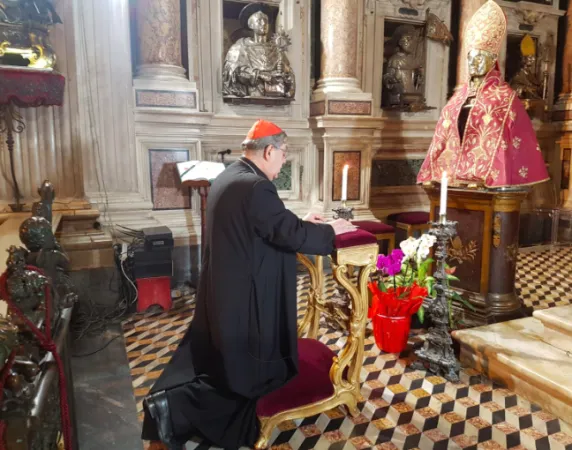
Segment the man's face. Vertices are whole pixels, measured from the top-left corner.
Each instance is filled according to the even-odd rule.
[[[256,35],[267,35],[269,31],[269,27],[268,18],[265,14],[261,13],[257,13],[252,16],[250,22],[250,26]]]
[[[267,175],[271,180],[275,180],[279,175],[283,165],[286,161],[288,149],[286,142],[285,142],[279,147],[269,146],[266,151],[267,151],[266,161],[267,163]]]
[[[469,73],[471,77],[482,77],[486,75],[492,68],[494,64],[495,60],[494,56],[490,53],[484,50],[472,49],[468,54],[468,63]]]

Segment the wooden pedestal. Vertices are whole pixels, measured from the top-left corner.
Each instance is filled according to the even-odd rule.
[[[448,251],[448,265],[456,268],[455,276],[459,277],[461,282],[455,282],[452,286],[460,291],[461,295],[475,307],[473,311],[462,304],[454,303],[454,308],[460,313],[467,325],[480,325],[508,320],[530,315],[524,308],[515,291],[516,266],[518,257],[518,242],[521,202],[527,196],[527,191],[496,191],[461,189],[451,188],[448,193],[447,220],[458,221],[457,230],[457,237],[451,240]],[[431,203],[430,216],[432,222],[437,220],[439,209],[439,189],[434,187],[425,187]]]
[[[189,181],[182,182],[182,186],[188,188],[192,189],[196,189],[199,194],[200,198],[201,235],[200,256],[200,260],[199,264],[202,265],[202,256],[204,251],[206,224],[206,207],[208,195],[211,184],[208,180],[191,180]]]

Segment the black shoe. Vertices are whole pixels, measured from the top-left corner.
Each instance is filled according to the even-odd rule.
[[[184,445],[177,441],[174,437],[171,420],[168,401],[165,391],[161,391],[147,396],[143,401],[151,417],[155,421],[159,437],[160,440],[171,450],[184,450]]]

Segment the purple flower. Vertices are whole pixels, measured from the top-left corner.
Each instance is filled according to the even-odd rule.
[[[394,276],[398,274],[401,270],[402,261],[404,257],[404,253],[399,249],[395,249],[389,256],[379,255],[377,263],[377,268],[386,274],[390,276]]]

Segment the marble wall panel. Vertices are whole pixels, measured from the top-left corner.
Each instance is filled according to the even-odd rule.
[[[176,164],[180,162],[188,161],[190,157],[188,150],[154,149],[149,149],[149,166],[153,207],[156,210],[183,209],[187,209],[191,208],[190,194],[189,190],[181,186]]]

